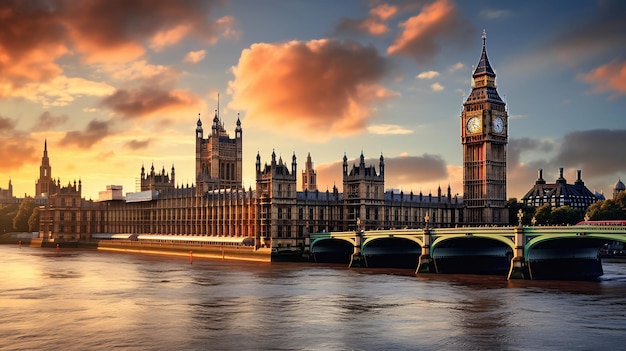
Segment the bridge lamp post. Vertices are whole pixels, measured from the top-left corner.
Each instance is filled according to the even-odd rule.
[[[518,220],[518,224],[521,228],[522,224],[522,220],[524,215],[521,208],[520,210],[519,208],[517,216]]]
[[[428,211],[425,214],[424,219],[425,225],[422,236],[422,242],[423,242],[421,255],[418,260],[418,267],[415,273],[432,273],[436,272],[433,260],[430,255],[430,250],[431,238],[430,231],[428,225],[430,218]]]
[[[531,220],[531,225],[534,226],[535,226],[536,222],[537,221],[535,216],[533,216]]]

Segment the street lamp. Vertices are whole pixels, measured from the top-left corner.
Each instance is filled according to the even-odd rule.
[[[428,228],[428,223],[430,218],[428,212],[427,212],[424,217],[425,225],[426,228]]]
[[[518,224],[521,228],[522,224],[522,219],[524,216],[524,215],[521,208],[520,210],[519,208],[517,216],[518,220]]]
[[[536,219],[534,215],[531,220],[532,227],[533,225],[534,227],[536,223]]]

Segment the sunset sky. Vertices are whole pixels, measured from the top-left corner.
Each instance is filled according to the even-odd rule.
[[[508,196],[520,198],[533,184],[541,167],[548,182],[554,182],[561,166],[569,183],[573,183],[579,168],[589,189],[610,195],[616,180],[626,178],[626,2],[617,0],[579,1],[374,1],[200,0],[177,1],[67,0],[29,1],[0,1],[0,187],[6,189],[10,178],[16,196],[33,195],[46,138],[53,176],[64,184],[82,179],[84,197],[96,199],[108,184],[123,185],[125,192],[133,192],[142,166],[167,170],[175,165],[177,184],[185,186],[194,184],[194,134],[199,113],[207,132],[219,103],[220,117],[232,138],[238,113],[242,122],[244,146],[244,186],[255,188],[254,159],[259,152],[262,163],[269,162],[272,150],[290,164],[295,152],[300,174],[309,152],[318,173],[318,188],[324,191],[336,184],[341,191],[341,161],[345,153],[352,164],[362,153],[378,170],[378,157],[385,155],[385,187],[435,194],[439,185],[462,195],[462,151],[460,141],[460,113],[463,100],[470,92],[471,73],[480,56],[482,29],[486,29],[488,57],[497,75],[498,91],[509,107]]]

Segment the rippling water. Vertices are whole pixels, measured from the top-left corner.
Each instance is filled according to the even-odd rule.
[[[604,262],[605,274],[598,282],[506,281],[502,276],[412,275],[410,271],[347,269],[343,267],[300,264],[270,264],[195,260],[191,265],[187,259],[84,251],[62,251],[58,254],[52,249],[19,248],[0,244],[0,350],[398,350],[618,350],[626,346],[626,263]]]

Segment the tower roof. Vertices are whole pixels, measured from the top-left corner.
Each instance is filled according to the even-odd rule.
[[[495,77],[495,73],[492,68],[489,62],[486,50],[486,33],[483,29],[482,41],[483,40],[482,50],[480,59],[478,65],[475,70],[473,74],[474,77],[485,74]]]

